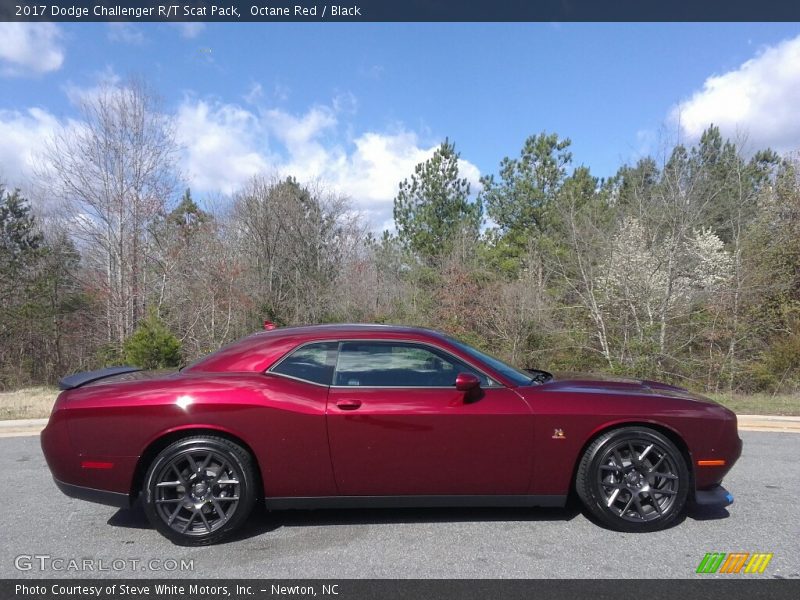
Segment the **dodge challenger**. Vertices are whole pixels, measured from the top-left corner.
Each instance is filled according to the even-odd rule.
[[[140,501],[154,527],[177,545],[215,544],[242,526],[258,501],[273,509],[337,507],[478,506],[562,506],[574,492],[594,520],[603,526],[630,532],[652,531],[674,525],[689,504],[726,506],[734,500],[720,482],[742,453],[735,414],[710,400],[681,388],[652,381],[555,376],[542,370],[520,370],[444,334],[426,329],[394,326],[344,324],[279,328],[250,335],[176,372],[145,371],[127,366],[71,375],[60,381],[61,391],[40,441],[56,485],[68,496],[124,507]]]

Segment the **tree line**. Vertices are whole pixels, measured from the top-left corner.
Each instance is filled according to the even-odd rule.
[[[229,198],[198,204],[188,189],[179,196],[178,148],[172,123],[144,82],[109,86],[82,100],[80,125],[67,125],[49,140],[36,176],[51,210],[34,210],[21,192],[0,186],[0,388],[53,382],[66,373],[126,362],[148,367],[171,367],[191,361],[261,327],[264,319],[283,325],[348,321],[406,324],[438,328],[516,364],[565,371],[602,371],[618,375],[666,380],[699,390],[796,390],[800,385],[800,184],[798,161],[766,149],[748,152],[711,125],[695,144],[674,144],[660,160],[649,155],[619,169],[612,177],[599,178],[573,160],[570,139],[546,132],[529,136],[519,152],[500,160],[497,174],[484,176],[477,191],[459,171],[459,153],[448,139],[398,185],[393,212],[395,229],[376,236],[347,197],[288,176],[257,175]]]

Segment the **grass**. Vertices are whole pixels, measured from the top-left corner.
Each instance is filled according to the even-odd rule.
[[[0,420],[44,418],[49,416],[53,405],[59,392],[57,388],[43,386],[22,389],[10,392],[0,392]]]
[[[763,393],[753,394],[707,394],[708,396],[739,414],[768,415],[785,415],[800,416],[800,394],[789,395],[785,394],[774,395]],[[53,387],[33,387],[10,392],[0,392],[0,420],[17,419],[42,418],[48,417],[58,393],[57,389]]]
[[[708,393],[707,396],[732,410],[738,414],[800,416],[800,393],[792,394],[770,394],[766,393],[744,394],[718,394]]]

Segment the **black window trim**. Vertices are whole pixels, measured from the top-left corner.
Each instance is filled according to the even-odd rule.
[[[336,378],[341,344],[349,342],[373,342],[407,344],[424,346],[434,349],[460,363],[464,364],[484,376],[489,383],[486,387],[493,389],[507,387],[495,377],[487,373],[485,369],[477,367],[472,361],[463,359],[442,347],[426,341],[408,340],[393,338],[330,338],[310,340],[294,347],[285,354],[265,371],[266,374],[282,377],[321,387],[341,389],[454,389],[454,386],[360,386],[332,385]],[[331,383],[327,385],[281,373],[273,372],[280,364],[296,352],[306,346],[320,343],[338,343],[336,358]]]

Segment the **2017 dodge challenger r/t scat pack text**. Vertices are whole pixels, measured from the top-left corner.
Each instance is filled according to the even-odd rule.
[[[67,495],[123,507],[140,500],[153,526],[174,542],[188,545],[213,544],[242,525],[258,500],[270,508],[442,506],[562,506],[573,490],[599,524],[625,531],[652,531],[674,524],[688,503],[728,505],[733,499],[720,483],[742,452],[734,413],[684,389],[650,381],[555,376],[540,370],[519,370],[443,334],[431,330],[379,325],[327,325],[275,329],[250,335],[175,373],[146,372],[128,366],[76,374],[61,380],[61,392],[41,439],[44,453],[58,487]]]

